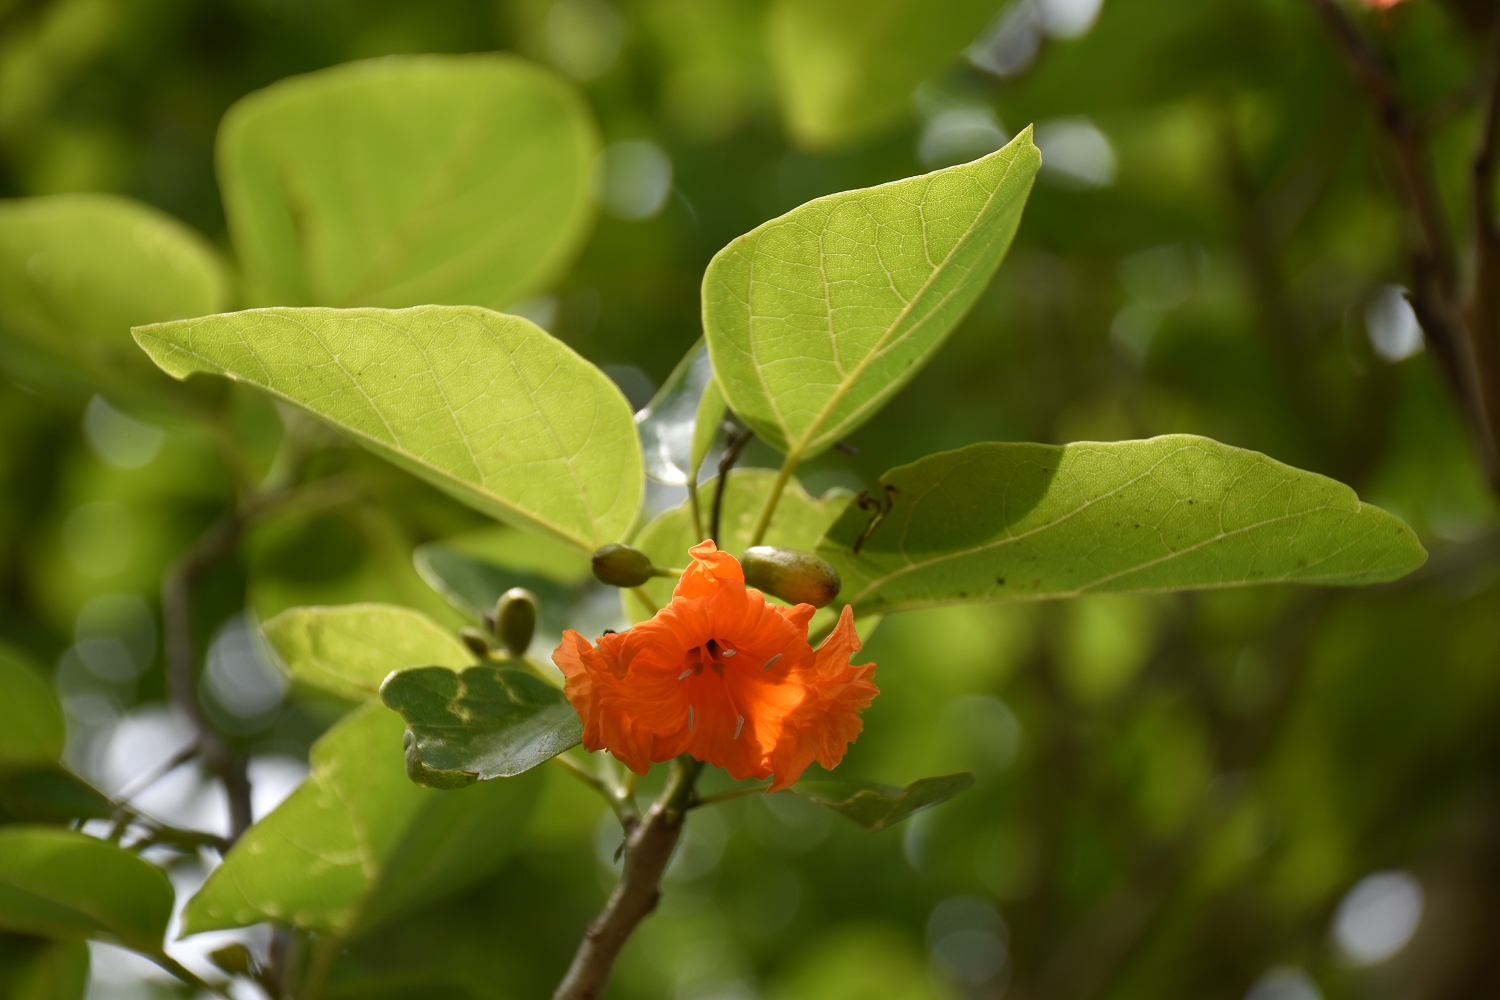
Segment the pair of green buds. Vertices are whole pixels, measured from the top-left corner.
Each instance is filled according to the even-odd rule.
[[[514,587],[500,596],[493,612],[485,612],[481,618],[489,634],[477,628],[469,627],[460,630],[460,637],[473,653],[483,659],[493,658],[490,642],[490,635],[497,639],[501,648],[509,658],[518,660],[523,658],[532,641],[539,613],[539,603],[535,595],[526,588]]]
[[[773,546],[754,546],[747,549],[740,558],[746,585],[793,604],[805,603],[820,608],[833,601],[842,586],[839,574],[830,563],[813,553],[802,550]],[[680,577],[681,570],[657,568],[645,553],[623,544],[614,543],[600,547],[592,556],[593,573],[602,583],[621,588],[639,587],[655,576]]]

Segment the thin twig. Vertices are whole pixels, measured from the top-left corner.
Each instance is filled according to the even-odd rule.
[[[712,508],[710,526],[710,540],[719,543],[723,501],[730,472],[737,461],[743,449],[754,436],[753,430],[747,428],[742,431],[733,429],[733,424],[726,423],[727,443],[726,450],[718,465],[718,476]]]
[[[1468,421],[1493,490],[1500,492],[1500,350],[1494,325],[1484,326],[1473,309],[1464,309],[1455,258],[1419,127],[1403,102],[1395,75],[1383,53],[1370,41],[1336,0],[1309,0],[1320,12],[1353,65],[1360,83],[1375,106],[1388,143],[1398,187],[1421,233],[1421,246],[1413,255],[1413,305],[1439,366]],[[1478,286],[1491,285],[1481,273]],[[1492,290],[1475,297],[1494,298]],[[1484,240],[1476,234],[1478,247]]]
[[[646,609],[649,615],[654,616],[658,613],[660,609],[647,590],[643,586],[631,588],[631,592],[642,604]]]
[[[163,952],[158,954],[145,954],[148,958],[160,967],[190,986],[228,1000],[235,1000],[225,985],[216,985],[205,981]]]
[[[770,782],[732,789],[721,793],[695,798],[692,804],[692,808],[698,808],[722,803],[756,794],[765,793],[770,786]]]
[[[127,802],[170,774],[183,764],[191,760],[201,752],[196,742],[189,744],[176,754],[138,776],[119,791],[116,796],[119,800]]]
[[[606,800],[627,832],[640,820],[640,814],[633,796],[633,789],[627,789],[622,785],[609,782],[567,753],[562,753],[551,759],[595,791]]]
[[[674,759],[666,787],[643,819],[629,831],[624,847],[624,863],[621,877],[600,916],[588,928],[565,978],[554,993],[553,1000],[598,1000],[606,988],[614,961],[636,926],[655,909],[660,897],[660,883],[682,831],[685,816],[694,803],[694,787],[703,764],[685,755]]]

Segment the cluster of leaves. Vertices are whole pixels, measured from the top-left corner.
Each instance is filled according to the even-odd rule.
[[[311,412],[350,438],[480,512],[532,534],[481,556],[444,544],[418,550],[418,570],[465,615],[477,620],[512,585],[541,594],[545,633],[578,623],[593,596],[581,557],[602,543],[627,540],[669,567],[701,536],[718,481],[703,478],[723,420],[731,414],[782,455],[781,468],[732,470],[722,490],[723,544],[733,552],[759,542],[816,550],[836,566],[866,630],[880,614],[938,605],[1273,582],[1371,583],[1400,577],[1424,558],[1412,532],[1329,479],[1194,435],[1063,447],[986,442],[896,465],[865,493],[807,491],[796,471],[857,431],[917,375],[982,294],[1014,237],[1039,159],[1027,135],[972,164],[815,200],[734,240],[708,266],[703,285],[703,336],[639,417],[601,370],[531,321],[499,312],[565,273],[592,224],[587,178],[599,146],[591,117],[568,84],[519,60],[472,58],[383,60],[288,82],[246,99],[224,120],[220,179],[238,267],[238,293],[213,249],[177,223],[123,199],[76,196],[12,203],[0,225],[7,362],[32,385],[82,384],[143,409],[222,412],[230,399],[200,378],[179,385],[155,378],[124,331],[169,375],[223,374]],[[576,726],[539,663],[484,663],[433,619],[391,604],[293,609],[265,625],[270,641],[298,683],[361,705],[315,744],[308,783],[248,833],[183,915],[187,933],[274,920],[336,942],[374,935],[396,915],[485,879],[502,864],[540,796],[540,775],[522,773],[577,742]],[[946,64],[994,12],[980,3],[928,38],[929,18],[868,20],[868,34],[839,31],[852,15],[838,4],[775,4],[769,14],[792,130],[812,146],[848,141],[899,115],[912,86]],[[895,788],[809,781],[798,791],[876,831],[963,789],[957,776]],[[3,919],[9,930],[65,941],[102,933],[159,958],[164,927],[49,917]],[[688,500],[641,523],[647,476],[689,487]],[[401,720],[377,702],[382,681],[395,670],[384,700],[408,715],[407,770],[426,783],[475,786],[443,793],[413,786],[401,771]],[[886,79],[890,94],[802,75],[851,64],[850,80]],[[35,848],[13,853],[43,867],[61,830],[34,828]],[[38,821],[116,814],[98,798]],[[671,582],[652,581],[644,596],[660,605]],[[422,157],[391,159],[389,135]],[[630,618],[650,613],[644,600],[625,595]],[[56,748],[33,770],[56,774]]]

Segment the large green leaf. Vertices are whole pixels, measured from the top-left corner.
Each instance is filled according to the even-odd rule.
[[[0,828],[0,929],[52,938],[78,939],[107,935],[136,950],[159,955],[175,898],[165,871],[111,843],[61,828],[19,826]]]
[[[774,0],[769,13],[769,36],[784,112],[792,133],[802,145],[821,149],[867,136],[909,113],[912,92],[921,82],[944,71],[977,36],[1002,5],[998,0],[949,0],[939,6],[923,0]]]
[[[765,440],[798,459],[819,452],[864,422],[921,367],[967,312],[1002,260],[1015,233],[1041,158],[1027,130],[1004,148],[979,160],[913,178],[816,199],[732,242],[713,258],[703,280],[703,323],[718,382],[730,407]]]
[[[39,672],[6,647],[0,645],[0,769],[20,766],[53,764],[63,753],[66,735],[62,709],[52,689]]]
[[[243,99],[226,114],[219,137],[218,162],[228,219],[254,305],[402,306],[430,303],[469,304],[500,308],[547,285],[565,269],[587,234],[594,211],[587,184],[599,144],[590,113],[576,90],[548,71],[511,56],[395,57],[346,65],[283,81]]]
[[[200,371],[249,382],[317,414],[379,454],[493,516],[547,532],[588,551],[622,537],[636,515],[644,489],[641,453],[630,408],[621,392],[601,371],[531,322],[476,307],[428,306],[406,309],[261,309],[137,328],[136,341],[164,369],[179,379]]]
[[[920,779],[903,788],[876,783],[853,780],[816,780],[800,781],[791,787],[788,792],[833,809],[871,832],[877,832],[895,824],[924,809],[951,799],[971,787],[975,777],[970,771],[954,774]]]
[[[1065,445],[986,443],[934,455],[884,474],[885,500],[850,506],[817,550],[838,568],[845,586],[840,598],[866,613],[957,602],[1060,597],[1103,591],[1155,591],[1278,582],[1338,585],[1377,583],[1397,578],[1422,564],[1427,555],[1409,527],[1393,515],[1360,501],[1351,489],[1328,478],[1293,468],[1257,453],[1184,434],[1137,441]]]
[[[82,941],[54,940],[0,934],[0,995],[10,1000],[84,1000],[89,985],[90,955],[88,945]]]
[[[183,910],[184,935],[275,920],[311,930],[346,935],[367,931],[404,909],[455,891],[492,872],[504,859],[526,825],[541,786],[527,778],[484,784],[452,793],[420,788],[408,780],[402,761],[402,718],[381,705],[372,704],[357,710],[318,741],[311,752],[311,776],[286,801],[247,832]]]
[[[421,665],[467,666],[476,658],[457,638],[421,613],[405,607],[380,604],[357,604],[344,606],[292,608],[277,615],[262,625],[263,633],[292,678],[353,701],[377,699],[382,681],[395,670]]]
[[[219,256],[202,237],[160,211],[125,198],[101,194],[72,194],[0,202],[0,355],[23,376],[129,395],[162,388],[158,377],[129,338],[131,326],[216,312],[226,307],[230,285]]]
[[[381,690],[383,701],[407,719],[406,762],[409,775],[414,782],[440,788],[455,788],[477,781],[522,774],[582,741],[582,725],[574,708],[557,688],[520,669],[484,664],[456,672],[442,667],[421,667],[393,673]]]
[[[784,491],[763,544],[811,550],[840,516],[854,495],[845,489],[833,489],[821,498],[810,497],[795,479]],[[719,540],[721,548],[738,556],[749,545],[756,517],[777,476],[773,471],[760,469],[732,470],[725,492]],[[688,548],[703,540],[695,536],[689,504],[684,504],[660,514],[636,535],[631,544],[649,556],[655,566],[684,567],[689,559]],[[647,581],[643,588],[660,607],[670,600],[676,579],[659,577]],[[716,477],[701,488],[703,515],[706,526],[718,481]],[[650,616],[648,611],[627,590],[626,611],[635,622]],[[812,626],[816,633],[821,619]]]

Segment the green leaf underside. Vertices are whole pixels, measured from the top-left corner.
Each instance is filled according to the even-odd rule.
[[[822,148],[852,141],[895,122],[910,111],[912,91],[925,80],[941,74],[979,34],[998,9],[994,0],[948,0],[939,13],[921,0],[775,0],[769,15],[769,39],[785,115],[794,136],[806,147]]]
[[[106,935],[137,951],[159,955],[173,905],[174,891],[164,871],[116,845],[69,830],[52,827],[0,827],[0,930],[63,939],[81,939]]]
[[[817,780],[798,782],[788,792],[833,809],[872,833],[877,832],[895,824],[926,808],[954,798],[972,786],[975,776],[968,771],[956,774],[923,778],[903,788],[868,782],[836,780]]]
[[[575,89],[544,68],[504,55],[391,57],[356,63],[282,81],[241,101],[228,111],[219,133],[218,162],[230,230],[246,272],[252,304],[402,307],[426,303],[474,304],[498,309],[543,288],[561,273],[580,247],[594,216],[588,178],[599,144],[591,115]]]
[[[52,688],[38,671],[0,645],[0,769],[18,766],[51,764],[57,761],[63,752],[66,734],[62,709]]]
[[[537,766],[581,742],[583,725],[562,691],[521,670],[483,664],[456,672],[442,667],[424,667],[401,671],[389,677],[381,692],[386,705],[402,714],[409,724],[407,767],[413,781],[451,788],[471,781],[518,775]]]
[[[817,549],[839,569],[845,587],[840,599],[852,602],[858,612],[884,612],[930,605],[988,600],[1054,598],[1093,592],[1155,591],[1278,582],[1341,585],[1378,583],[1398,578],[1422,564],[1427,555],[1412,532],[1400,519],[1359,500],[1351,489],[1325,477],[1293,468],[1265,456],[1196,436],[1172,435],[1147,440],[1065,445],[985,443],[935,455],[885,473],[881,481],[892,501],[884,518],[852,504]]]
[[[183,935],[273,920],[320,932],[349,935],[365,932],[405,909],[460,889],[492,872],[504,859],[524,828],[541,786],[531,781],[496,782],[446,794],[419,787],[408,781],[401,759],[402,720],[383,706],[372,704],[357,710],[313,745],[310,778],[275,810],[246,833],[183,911]]]
[[[810,497],[798,481],[792,480],[783,493],[763,544],[812,550],[827,530],[837,521],[854,495],[839,487],[818,498]],[[749,544],[757,516],[777,474],[761,469],[738,469],[731,472],[725,492],[719,547],[738,556]],[[694,536],[691,508],[686,503],[660,514],[637,534],[632,544],[649,556],[655,566],[684,567],[689,560],[688,549],[702,540]],[[676,579],[657,577],[643,586],[659,607],[669,602]],[[700,488],[705,531],[718,481],[716,477]],[[625,591],[626,614],[635,622],[651,616],[630,591]],[[811,630],[815,635],[822,620],[816,620]],[[843,596],[830,607],[842,607]],[[818,613],[826,618],[831,612],[825,608]]]
[[[313,412],[384,457],[489,515],[553,535],[587,551],[622,537],[635,517],[644,489],[641,456],[630,407],[616,386],[599,370],[530,321],[475,307],[427,306],[408,309],[260,309],[137,328],[136,341],[163,369],[179,379],[200,371],[248,382]]]
[[[88,990],[90,978],[90,950],[85,942],[0,935],[0,994],[11,1000],[84,1000]]]
[[[0,202],[0,337],[6,354],[30,373],[127,393],[141,377],[155,375],[130,338],[131,326],[217,312],[227,304],[230,283],[218,255],[202,237],[160,211],[125,198],[101,194],[70,194]]]
[[[0,767],[0,806],[13,817],[27,823],[63,823],[78,819],[106,819],[113,815],[114,807],[108,798],[60,765],[55,763],[13,769]]]
[[[381,682],[393,671],[413,666],[431,664],[460,667],[473,663],[475,656],[452,635],[420,612],[399,606],[379,604],[360,604],[331,607],[292,608],[263,623],[262,632],[293,679],[344,698],[359,701],[378,699]]]
[[[713,258],[703,280],[703,320],[717,381],[730,407],[771,445],[802,459],[818,453],[859,426],[918,371],[967,312],[999,265],[1014,235],[1041,159],[1028,129],[1003,149],[973,162],[875,187],[836,194],[814,200],[732,242]]]

